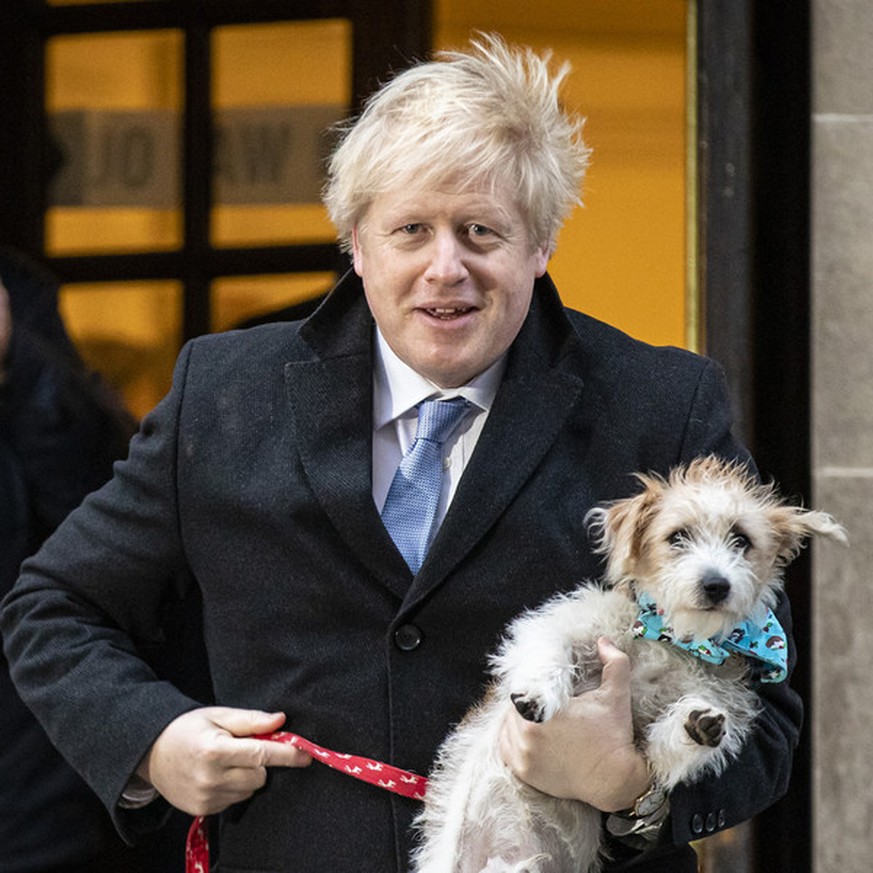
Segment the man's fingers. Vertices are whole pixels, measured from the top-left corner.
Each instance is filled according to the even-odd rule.
[[[265,767],[307,767],[312,761],[311,755],[304,750],[289,743],[266,740],[261,740]]]
[[[287,742],[277,741],[266,738],[233,737],[226,740],[222,747],[223,757],[226,766],[255,768],[278,767],[306,767],[312,760],[311,756],[305,751]]]
[[[520,780],[551,796],[583,800],[599,809],[609,811],[626,808],[628,799],[638,796],[630,792],[638,788],[639,775],[648,776],[633,738],[630,697],[630,667],[628,657],[606,637],[598,640],[598,654],[602,664],[601,686],[570,699],[552,718],[540,724],[525,721],[509,704],[499,738],[501,758]]]

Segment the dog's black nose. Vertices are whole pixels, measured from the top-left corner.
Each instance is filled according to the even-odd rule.
[[[717,605],[726,599],[730,592],[730,582],[723,576],[714,572],[705,574],[702,580],[702,587],[707,600],[713,605]]]

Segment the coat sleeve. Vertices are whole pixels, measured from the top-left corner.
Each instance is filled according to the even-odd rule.
[[[142,658],[139,650],[159,637],[162,613],[187,575],[177,521],[175,480],[178,412],[183,397],[188,357],[183,351],[178,364],[172,392],[146,419],[132,442],[128,459],[116,466],[114,478],[77,508],[34,556],[25,562],[18,582],[3,604],[0,622],[11,673],[22,698],[37,716],[50,738],[114,813],[121,793],[134,769],[161,730],[176,716],[200,704],[167,682],[160,680]]]

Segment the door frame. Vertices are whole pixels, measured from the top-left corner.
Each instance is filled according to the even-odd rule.
[[[734,0],[728,3],[697,0],[697,57],[698,277],[703,315],[703,350],[724,365],[731,391],[738,434],[748,445],[764,478],[776,480],[782,492],[809,504],[811,487],[810,399],[810,126],[811,16],[809,0],[775,3]],[[752,822],[752,868],[761,873],[809,873],[812,854],[811,742],[806,730],[801,737],[787,796]],[[786,586],[790,593],[798,664],[791,683],[806,701],[810,701],[812,612],[810,560],[807,551],[787,569]]]

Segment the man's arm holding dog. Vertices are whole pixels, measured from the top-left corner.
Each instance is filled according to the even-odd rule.
[[[567,709],[543,724],[527,721],[511,709],[501,737],[501,752],[506,763],[521,780],[552,796],[579,799],[606,813],[630,808],[648,787],[650,778],[645,760],[633,743],[630,711],[629,664],[625,655],[607,640],[599,641],[599,652],[604,671],[600,688],[579,695]],[[670,794],[670,828],[662,829],[659,840],[684,844],[747,820],[776,802],[786,791],[802,721],[802,701],[786,682],[760,685],[758,689],[762,707],[754,732],[738,757],[720,777],[709,776],[691,785],[680,784]],[[795,662],[788,602],[784,595],[774,611],[789,635],[789,675]]]

